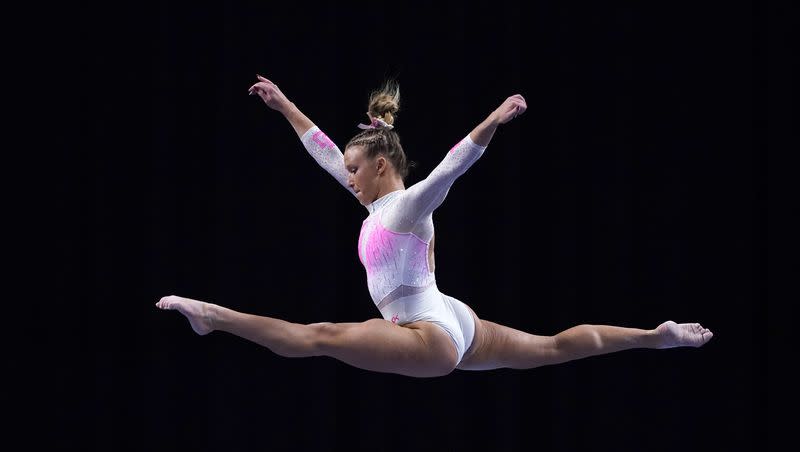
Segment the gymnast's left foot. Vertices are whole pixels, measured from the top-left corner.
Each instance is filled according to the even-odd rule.
[[[176,310],[187,317],[192,328],[198,335],[205,335],[213,331],[212,322],[208,314],[208,303],[200,301],[172,295],[163,297],[156,304],[157,307],[168,310]]]
[[[688,323],[678,324],[673,321],[666,321],[660,325],[655,329],[656,335],[659,339],[658,349],[687,346],[694,347],[699,347],[705,344],[713,337],[713,333],[708,329],[703,327],[698,323]]]

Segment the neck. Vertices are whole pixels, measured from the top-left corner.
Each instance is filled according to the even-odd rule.
[[[405,190],[405,186],[402,180],[398,178],[393,180],[389,181],[385,184],[379,185],[378,191],[375,198],[373,202],[378,199],[387,194],[399,190]]]

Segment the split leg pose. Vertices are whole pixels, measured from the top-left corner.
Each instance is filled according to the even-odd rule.
[[[664,322],[652,329],[644,329],[605,325],[577,325],[553,336],[537,336],[479,318],[468,305],[440,291],[435,279],[433,212],[442,204],[454,182],[483,154],[497,128],[525,112],[526,100],[519,94],[509,97],[449,151],[439,165],[424,179],[406,189],[404,182],[410,166],[394,128],[395,116],[399,110],[399,86],[390,82],[371,96],[367,113],[369,124],[358,124],[362,130],[347,143],[344,153],[282,93],[272,81],[258,75],[258,81],[248,89],[288,120],[310,155],[369,212],[358,237],[358,255],[365,268],[370,296],[383,317],[359,323],[323,323],[300,324],[274,318],[238,312],[216,304],[173,295],[161,298],[156,304],[161,309],[176,310],[185,316],[196,333],[204,335],[216,330],[227,332],[262,345],[280,356],[291,357],[329,356],[361,369],[419,377],[445,376],[455,369],[482,370],[501,368],[527,369],[636,348],[659,349],[678,347],[701,347],[713,337],[711,331],[697,323]]]
[[[421,322],[399,326],[383,319],[373,319],[359,323],[323,323],[299,324],[273,318],[242,313],[213,304],[177,296],[166,296],[156,304],[163,309],[174,309],[186,316],[195,333],[204,335],[216,330],[227,332],[259,344],[284,357],[328,356],[365,370],[393,373],[416,377],[429,377],[446,375],[456,368],[455,356],[450,339],[438,333],[435,326]],[[553,336],[536,336],[476,317],[476,330],[473,345],[457,368],[465,370],[488,370],[500,368],[526,369],[566,362],[582,358],[637,348],[662,349],[676,347],[699,347],[712,338],[712,332],[696,323],[678,324],[670,320],[651,330],[602,325],[578,325]]]

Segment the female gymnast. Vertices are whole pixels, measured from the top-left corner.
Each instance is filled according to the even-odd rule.
[[[404,184],[409,164],[393,125],[399,106],[399,86],[391,81],[371,95],[367,113],[370,123],[357,125],[363,130],[348,142],[344,153],[269,80],[259,75],[248,94],[258,96],[271,108],[281,113],[290,122],[309,154],[366,208],[369,214],[363,222],[358,241],[358,256],[366,271],[369,292],[383,319],[374,318],[361,323],[323,323],[302,324],[239,312],[215,304],[172,295],[161,298],[156,304],[158,308],[178,311],[185,316],[196,334],[204,335],[216,330],[225,331],[266,347],[276,354],[287,357],[329,356],[361,369],[419,377],[445,376],[455,370],[486,370],[500,368],[526,369],[636,348],[660,349],[685,346],[700,347],[712,338],[712,332],[697,323],[663,322],[653,330],[604,325],[578,325],[552,336],[534,335],[479,318],[468,305],[441,292],[435,281],[433,212],[442,204],[451,186],[484,152],[497,128],[524,113],[527,107],[525,99],[518,94],[509,97],[449,151],[428,177],[407,188]]]

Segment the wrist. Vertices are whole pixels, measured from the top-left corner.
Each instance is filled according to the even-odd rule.
[[[501,124],[499,120],[499,116],[496,111],[494,111],[487,117],[485,121],[484,121],[486,125],[495,129]]]
[[[281,114],[288,118],[292,115],[298,110],[294,103],[293,102],[289,102],[286,104],[279,110]]]

